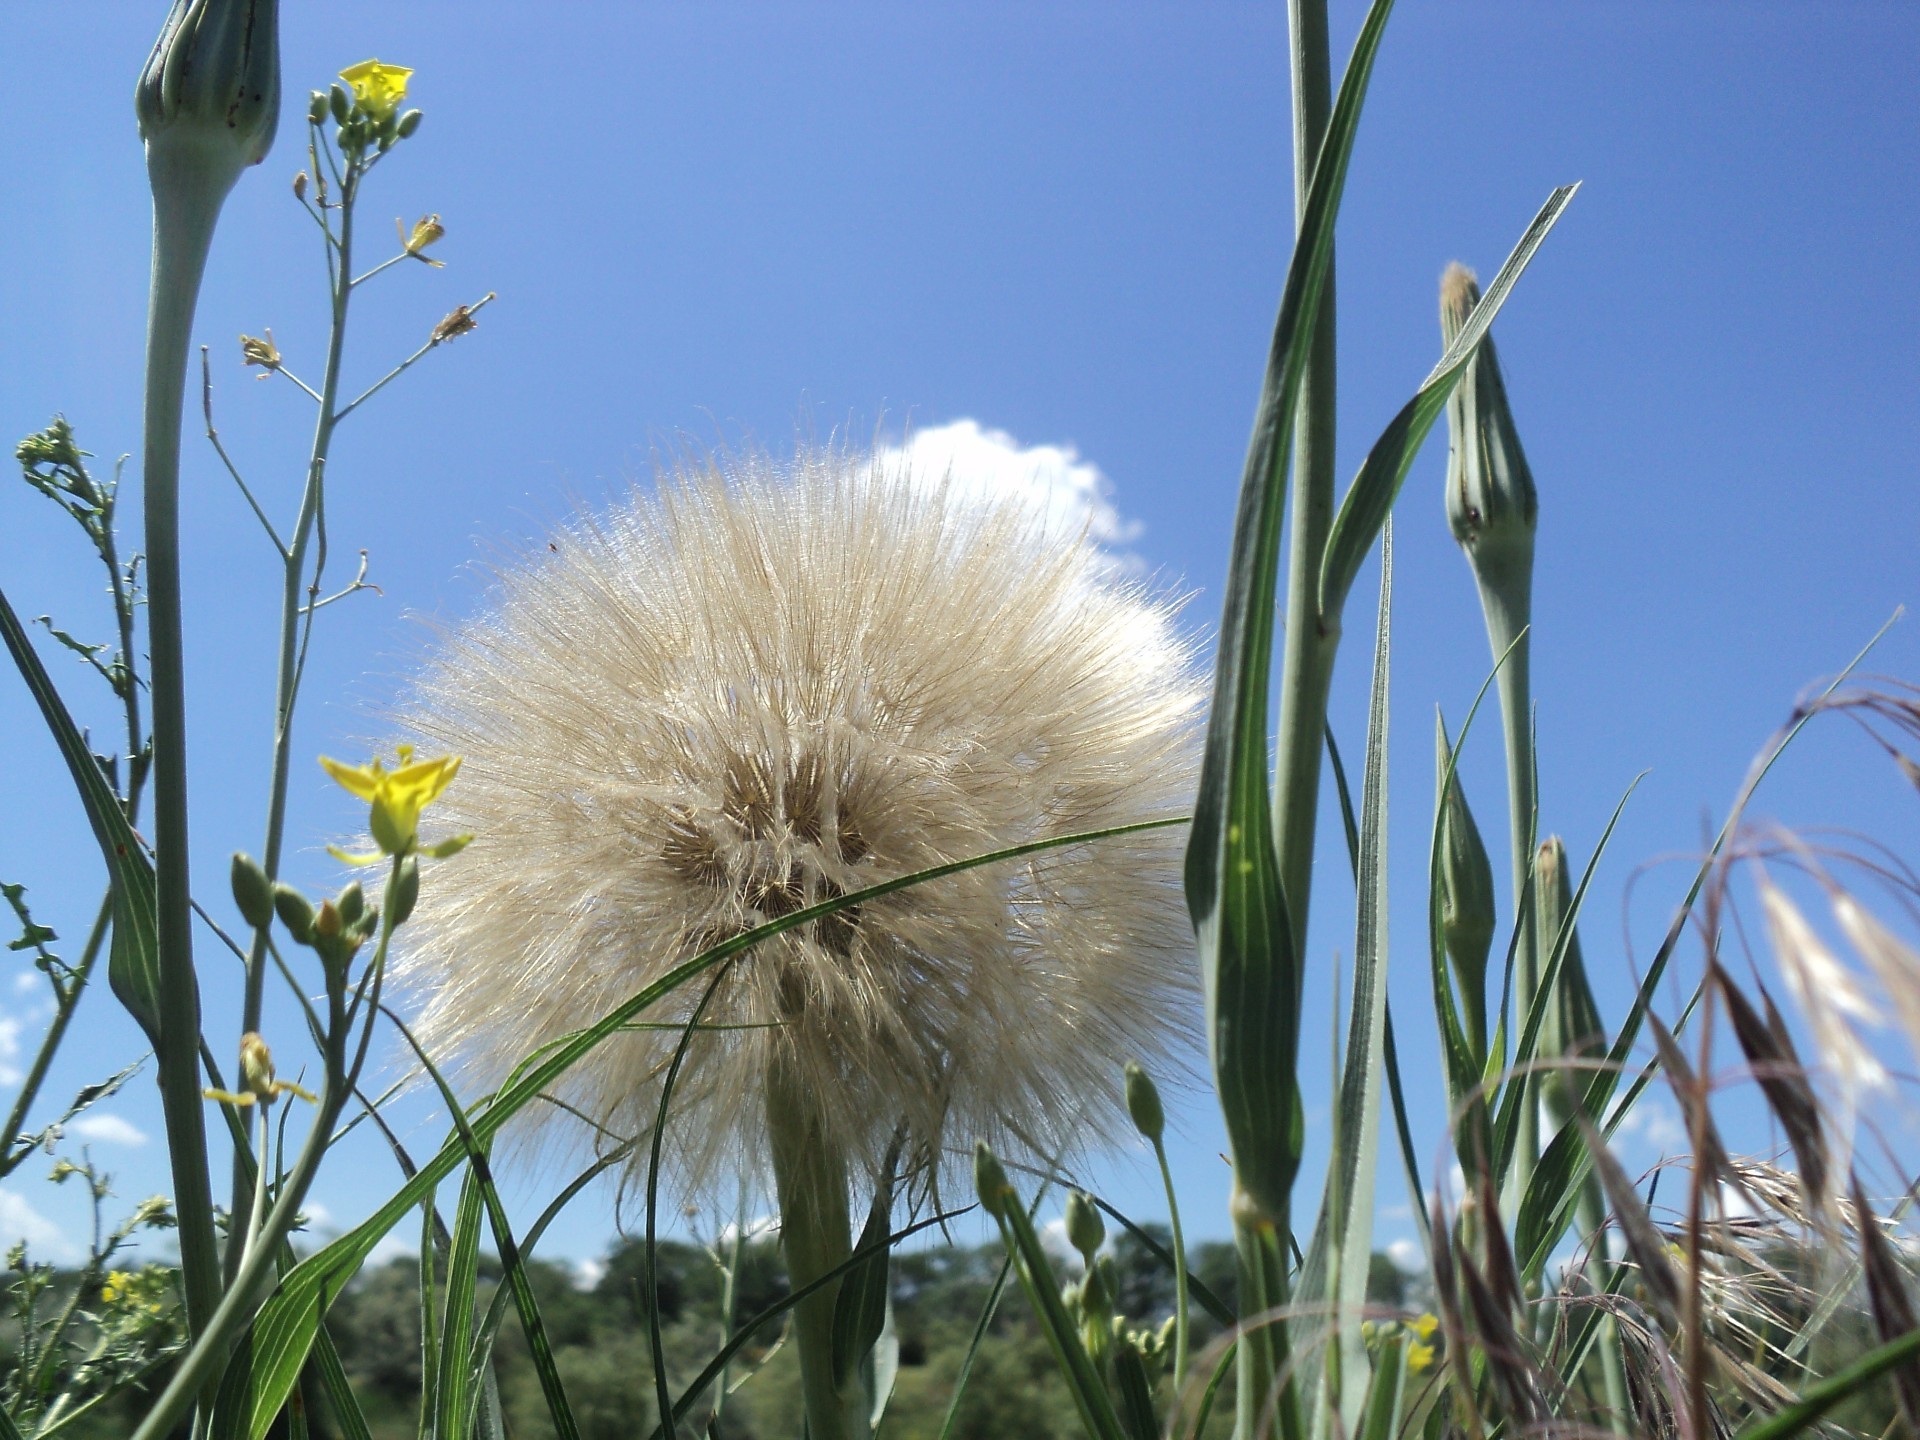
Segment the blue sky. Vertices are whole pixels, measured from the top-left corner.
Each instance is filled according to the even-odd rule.
[[[485,594],[488,562],[648,474],[658,451],[974,423],[1098,468],[1144,562],[1196,594],[1186,619],[1204,637],[1216,622],[1239,468],[1292,229],[1283,9],[1280,5],[392,5],[288,2],[283,24],[287,111],[277,149],[230,199],[195,331],[213,350],[221,433],[275,514],[291,509],[311,418],[298,392],[240,370],[234,336],[271,326],[293,369],[314,371],[324,335],[319,248],[286,187],[303,162],[304,94],[368,55],[411,66],[425,125],[366,191],[367,230],[438,211],[446,269],[402,265],[357,299],[349,371],[371,380],[457,303],[497,291],[480,325],[354,417],[337,442],[328,506],[340,578],[362,546],[381,589],[326,612],[308,681],[290,831],[291,875],[317,889],[336,874],[319,846],[355,821],[307,755],[361,749],[439,620],[458,620]],[[1626,892],[1642,862],[1697,851],[1759,749],[1809,683],[1834,671],[1920,586],[1920,249],[1911,187],[1920,170],[1920,14],[1899,4],[1402,3],[1380,57],[1338,236],[1343,477],[1437,356],[1436,277],[1449,259],[1492,271],[1555,183],[1586,182],[1495,331],[1542,500],[1536,614],[1543,819],[1583,864],[1621,791],[1648,770],[1600,870],[1583,937],[1603,1006],[1613,1018],[1691,871],[1670,863]],[[148,221],[130,94],[163,5],[0,10],[0,51],[21,58],[0,97],[0,180],[15,216],[0,235],[0,432],[17,438],[63,411],[102,458],[136,449]],[[1420,459],[1398,513],[1392,961],[1424,1159],[1442,1149],[1437,1062],[1426,1034],[1423,899],[1433,705],[1459,717],[1488,665],[1475,592],[1440,509],[1443,440]],[[260,531],[202,442],[185,444],[196,866],[206,898],[224,908],[226,853],[260,845],[276,574]],[[76,951],[99,883],[89,839],[20,685],[0,675],[0,868]],[[1850,825],[1912,852],[1915,796],[1857,733],[1830,721],[1769,782],[1755,813],[1792,825]],[[105,633],[95,574],[42,500],[0,486],[0,584],[22,612]],[[154,1094],[142,1078],[93,1143],[128,1199],[168,1187]],[[1223,1138],[1203,1093],[1179,1106],[1177,1168],[1194,1232],[1225,1232]],[[142,1047],[103,987],[47,1089],[56,1100]],[[1345,861],[1329,828],[1316,898],[1314,1016],[1335,951],[1352,952]],[[28,1165],[0,1193],[0,1224],[55,1245],[79,1217]],[[391,1163],[372,1147],[322,1179],[316,1197],[336,1223],[352,1220],[392,1187]],[[44,1021],[38,994],[0,970],[0,1101]],[[550,1242],[558,1254],[591,1257],[611,1233],[612,1193],[592,1192]],[[1361,748],[1365,653],[1351,641],[1336,679],[1335,722],[1350,753]],[[230,1050],[238,986],[211,943],[201,949],[210,1036]],[[1504,784],[1490,727],[1465,772],[1484,829],[1498,833]],[[1137,1155],[1095,1167],[1102,1186],[1143,1215],[1164,1208]],[[1908,618],[1881,643],[1871,668],[1920,678],[1920,621]],[[1392,1157],[1383,1161],[1383,1240],[1407,1233]],[[402,1113],[417,1148],[437,1142],[440,1121],[422,1104]],[[1343,55],[1361,7],[1334,4],[1335,51]],[[524,1201],[561,1182],[527,1167],[513,1181]],[[1309,1067],[1324,1067],[1324,1021],[1308,1023]],[[1658,1124],[1646,1125],[1630,1159],[1657,1159]],[[1349,633],[1369,630],[1364,579]]]

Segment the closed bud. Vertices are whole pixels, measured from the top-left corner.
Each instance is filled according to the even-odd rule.
[[[1487,1040],[1485,991],[1487,962],[1496,927],[1494,881],[1489,857],[1456,772],[1451,778],[1440,801],[1442,809],[1439,866],[1442,936],[1468,1018],[1468,1036],[1483,1056]],[[1443,721],[1437,718],[1437,769],[1444,778],[1451,752]]]
[[[1450,449],[1447,471],[1447,513],[1453,533],[1479,574],[1489,568],[1519,572],[1530,581],[1538,497],[1507,399],[1491,336],[1484,340],[1448,401]],[[1453,264],[1442,278],[1440,326],[1448,344],[1458,334],[1481,295],[1471,270]]]
[[[356,880],[349,884],[333,902],[337,907],[340,918],[348,926],[352,926],[361,919],[366,910],[364,892]]]
[[[299,200],[305,200],[308,186],[308,177],[305,171],[296,173],[292,186],[295,197]]]
[[[337,124],[343,127],[347,125],[353,106],[351,94],[341,85],[336,83],[331,86],[328,96],[329,111]]]
[[[1598,1057],[1606,1053],[1606,1035],[1585,969],[1576,929],[1567,936],[1565,953],[1548,1005],[1540,1038],[1539,1053],[1542,1058],[1569,1060]],[[1561,838],[1552,835],[1538,849],[1535,873],[1539,941],[1543,971],[1573,907],[1567,856]],[[1550,1111],[1560,1124],[1570,1119],[1589,1077],[1575,1068],[1556,1067],[1545,1076],[1541,1091]]]
[[[1127,1107],[1134,1124],[1142,1136],[1157,1144],[1163,1136],[1165,1120],[1162,1104],[1154,1082],[1144,1069],[1135,1062],[1129,1062],[1125,1067],[1125,1090]]]
[[[1105,1226],[1093,1197],[1084,1191],[1074,1190],[1067,1195],[1064,1216],[1067,1239],[1082,1256],[1088,1271],[1092,1273],[1096,1255],[1105,1240]]]
[[[277,124],[280,96],[278,0],[176,0],[138,81],[134,105],[155,178],[182,169],[195,171],[223,194],[244,167],[259,162],[270,149]]]
[[[334,940],[340,936],[344,927],[341,911],[333,900],[325,900],[315,913],[312,924],[312,931],[315,937],[325,940]]]
[[[277,884],[273,890],[273,902],[275,910],[296,943],[307,944],[311,940],[315,917],[313,907],[301,893],[286,884]]]
[[[975,1178],[977,1192],[982,1206],[990,1216],[998,1219],[1004,1216],[1008,1200],[1012,1197],[1012,1191],[1003,1168],[985,1141],[975,1141]]]
[[[273,888],[261,867],[245,852],[234,852],[231,863],[230,880],[235,907],[249,926],[257,930],[269,926],[275,910]]]
[[[327,93],[316,90],[311,92],[307,117],[310,124],[320,124],[325,120],[330,112],[330,101]]]
[[[418,859],[414,854],[407,854],[399,863],[394,885],[392,908],[392,922],[395,928],[405,923],[412,913],[419,896],[420,882]]]
[[[422,111],[416,108],[408,110],[400,115],[397,125],[397,136],[401,139],[409,138],[417,131],[423,118]]]

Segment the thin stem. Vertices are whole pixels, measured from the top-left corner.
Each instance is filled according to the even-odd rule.
[[[213,419],[211,383],[208,346],[202,345],[200,349],[202,374],[202,406],[207,438],[238,488],[267,533],[271,543],[284,562],[287,557],[287,548],[220,441]]]
[[[146,364],[144,467],[150,681],[152,689],[160,1036],[156,1048],[174,1191],[189,1335],[204,1334],[219,1302],[221,1268],[215,1234],[197,1053],[200,1025],[199,997],[192,953],[188,819],[186,719],[179,528],[179,450],[190,328],[218,214],[232,177],[210,173],[189,148],[157,144],[148,151],[154,198],[154,241]]]
[[[1175,1326],[1175,1345],[1173,1379],[1174,1392],[1177,1397],[1184,1390],[1189,1354],[1189,1301],[1186,1253],[1176,1190],[1163,1142],[1156,1136],[1153,1143],[1168,1200],[1176,1287]]]
[[[101,952],[112,917],[112,897],[110,892],[103,900],[73,976],[66,985],[60,988],[55,1015],[5,1122],[5,1131],[0,1133],[0,1178],[4,1178],[37,1151],[33,1148],[14,1150],[25,1122]]]
[[[436,333],[435,335],[339,411],[335,418],[337,423],[410,368],[432,350],[445,342],[445,338]],[[488,293],[464,309],[470,317],[496,298],[494,291]]]
[[[344,351],[350,289],[338,279],[350,272],[354,206],[360,173],[350,164],[339,198],[340,229],[329,245],[329,268],[332,279],[332,317],[319,410],[299,512],[284,556],[270,790],[261,865],[270,882],[279,878],[290,773],[293,718],[304,667],[304,633],[310,633],[312,610],[302,604],[302,589],[307,588],[309,601],[317,593],[325,560],[324,544],[318,549],[308,578],[308,555],[322,512],[325,471],[337,418],[334,412]],[[242,1031],[258,1031],[264,1002],[268,929],[256,930],[246,961]],[[237,1157],[232,1178],[232,1224],[243,1228],[251,1215],[252,1185]],[[241,1262],[230,1252],[227,1275],[230,1283]]]

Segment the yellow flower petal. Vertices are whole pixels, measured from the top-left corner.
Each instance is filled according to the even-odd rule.
[[[321,755],[319,762],[331,777],[344,788],[359,798],[371,801],[380,788],[383,778],[383,772],[377,760],[367,766],[351,767]]]
[[[437,859],[448,858],[458,853],[471,843],[474,837],[471,833],[454,836],[430,846],[424,847],[426,855]]]
[[[385,119],[406,96],[407,83],[414,71],[404,67],[385,64],[376,60],[367,60],[340,72],[340,78],[351,87],[358,103],[377,119]]]
[[[383,852],[377,851],[362,854],[349,852],[337,846],[327,845],[327,851],[332,857],[344,864],[357,867],[363,867],[377,863],[383,859]]]

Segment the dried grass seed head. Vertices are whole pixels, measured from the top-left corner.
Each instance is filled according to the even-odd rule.
[[[480,1081],[496,1082],[533,1048],[589,1024],[704,947],[801,907],[920,869],[1033,840],[1185,813],[1192,801],[1202,694],[1168,602],[1127,581],[1084,535],[1062,535],[1033,505],[832,449],[689,465],[608,515],[579,522],[500,582],[490,612],[451,634],[404,718],[422,743],[466,757],[445,820],[482,838],[424,889],[397,973],[417,998],[424,1041]],[[751,948],[722,977],[674,1088],[666,1149],[686,1189],[766,1164],[764,1078],[775,1059],[820,1099],[825,1142],[871,1172],[901,1126],[922,1163],[984,1136],[1000,1146],[1071,1151],[1125,1130],[1119,1067],[1129,1058],[1178,1073],[1193,1045],[1196,976],[1178,883],[1182,831],[1171,828],[1064,848],[949,876],[828,916]],[[648,1131],[679,1034],[669,1027],[615,1035],[571,1072],[561,1096],[617,1135]],[[640,1018],[684,1022],[704,980]]]

